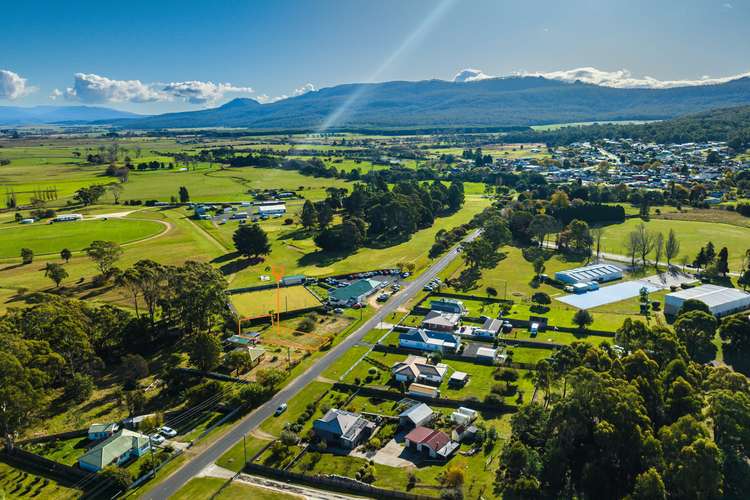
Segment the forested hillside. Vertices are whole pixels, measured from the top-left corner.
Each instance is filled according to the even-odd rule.
[[[509,142],[545,142],[551,145],[561,145],[577,142],[604,139],[630,138],[645,141],[652,141],[660,143],[675,143],[696,142],[713,140],[726,141],[735,149],[744,149],[750,146],[750,106],[735,107],[718,109],[664,121],[635,125],[597,124],[585,126],[571,126],[549,131],[526,131],[509,134],[505,139]]]

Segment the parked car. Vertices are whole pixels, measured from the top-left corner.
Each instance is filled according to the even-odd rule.
[[[385,293],[378,295],[377,300],[379,302],[384,302],[388,300],[390,296],[389,294]]]
[[[288,407],[287,403],[282,403],[282,404],[278,406],[275,412],[275,416],[279,416],[280,415],[286,411]]]
[[[177,435],[177,431],[170,427],[166,426],[163,426],[158,429],[157,428],[158,434],[159,433],[165,437],[171,438],[176,436]]]
[[[402,274],[401,272],[401,277],[404,278],[408,278],[410,275],[410,273],[408,272],[403,272]]]
[[[149,437],[151,444],[155,445],[159,445],[163,444],[166,440],[165,437],[160,434],[156,433],[153,434],[149,436]]]

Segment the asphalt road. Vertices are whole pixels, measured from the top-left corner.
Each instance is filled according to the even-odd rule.
[[[217,460],[238,442],[242,440],[243,436],[256,428],[266,419],[271,416],[279,405],[290,400],[320,375],[345,352],[362,340],[366,333],[375,328],[391,314],[417,294],[430,281],[459,255],[459,250],[455,247],[407,285],[355,331],[328,352],[303,373],[291,382],[268,401],[243,418],[228,432],[206,447],[153,489],[145,498],[162,500],[168,498],[187,482],[205,468]],[[479,234],[478,230],[470,234],[465,241],[474,240]]]

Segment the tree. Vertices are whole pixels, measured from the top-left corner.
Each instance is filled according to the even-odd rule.
[[[496,250],[494,246],[486,239],[481,237],[472,241],[466,242],[462,244],[462,257],[468,266],[474,269],[487,269],[495,267],[502,257]]]
[[[452,181],[450,186],[448,190],[448,198],[447,200],[449,208],[452,212],[459,210],[463,205],[465,196],[464,195],[464,187],[463,182],[457,181]]]
[[[506,222],[498,216],[494,216],[483,223],[483,237],[487,238],[491,243],[497,247],[505,245],[510,242],[512,236]]]
[[[556,209],[562,209],[570,207],[570,200],[567,193],[564,191],[559,190],[554,192],[550,198],[550,206]]]
[[[173,324],[182,326],[186,332],[191,333],[197,330],[207,330],[214,318],[226,311],[226,293],[227,283],[222,274],[208,263],[186,261],[183,266],[163,268],[163,274],[166,284],[161,290],[161,296],[157,299],[165,318]]]
[[[333,211],[331,207],[325,202],[321,202],[316,205],[317,217],[317,221],[319,229],[323,230],[329,226],[333,219]]]
[[[593,243],[593,239],[590,233],[588,224],[584,221],[574,219],[561,234],[561,240],[571,243],[573,248],[578,251],[589,251]]]
[[[702,311],[710,315],[710,310],[708,306],[704,302],[697,299],[689,299],[684,301],[676,317],[678,317],[688,312],[693,311]]]
[[[121,362],[124,378],[135,381],[142,379],[148,376],[150,372],[148,363],[144,357],[138,354],[128,354],[122,357]]]
[[[744,317],[735,316],[731,316],[723,320],[719,329],[719,334],[722,340],[730,344],[725,348],[739,359],[750,359],[750,320]]]
[[[49,278],[54,282],[56,287],[59,287],[61,282],[69,276],[68,272],[65,269],[62,265],[55,263],[48,262],[45,268],[45,276]]]
[[[271,246],[266,232],[257,224],[247,224],[239,226],[233,236],[233,241],[238,252],[245,257],[256,258],[262,255],[268,255],[271,251]]]
[[[91,185],[93,186],[81,188],[75,192],[74,199],[85,206],[93,204],[97,202],[105,192],[105,186],[99,185]]]
[[[224,358],[224,364],[230,372],[234,372],[236,374],[243,373],[252,368],[253,363],[252,356],[245,350],[235,350],[228,353]]]
[[[655,251],[654,260],[655,260],[654,265],[655,268],[658,272],[658,267],[663,255],[664,251],[665,242],[664,241],[664,237],[662,233],[657,233],[655,239],[654,247]]]
[[[217,336],[209,332],[200,332],[193,337],[190,342],[188,348],[188,353],[191,364],[201,371],[209,371],[219,365],[221,359],[222,349],[221,342]]]
[[[101,478],[107,481],[121,491],[127,490],[133,482],[131,474],[128,470],[115,465],[112,465],[105,468],[100,474]]]
[[[4,437],[8,442],[12,442],[15,435],[29,425],[33,419],[35,412],[42,409],[46,392],[44,388],[48,378],[40,369],[31,367],[26,361],[31,354],[22,349],[18,354],[24,362],[3,347],[0,351],[0,403],[0,429]],[[6,340],[11,340],[9,336],[3,335]]]
[[[640,237],[638,231],[632,231],[628,233],[624,244],[627,254],[630,258],[631,262],[631,267],[635,269],[636,261],[636,256],[638,255],[640,246]]]
[[[590,233],[594,243],[596,259],[599,260],[601,253],[601,245],[603,237],[605,233],[605,229],[601,226],[596,226],[598,227],[591,228]]]
[[[717,331],[717,320],[713,315],[699,310],[694,310],[679,315],[674,324],[674,330],[677,335],[684,343],[690,356],[696,361],[701,362],[706,362],[714,358],[716,347],[711,343]]]
[[[190,200],[190,196],[188,190],[185,186],[180,186],[179,188],[179,192],[178,192],[180,203],[188,203]]]
[[[716,268],[719,273],[721,273],[725,278],[729,270],[728,255],[728,251],[727,247],[722,247],[718,255],[716,262]]]
[[[635,479],[635,485],[632,493],[628,498],[632,500],[666,500],[667,494],[663,479],[655,467],[651,467],[646,471],[638,475]]]
[[[544,246],[546,238],[550,233],[556,232],[559,228],[557,221],[551,216],[544,214],[540,214],[533,217],[528,227],[528,232],[535,236],[536,236],[539,246]]]
[[[706,264],[710,264],[714,262],[716,258],[715,246],[714,245],[710,240],[705,247],[705,252]]]
[[[272,391],[276,389],[281,382],[287,377],[282,371],[271,368],[266,368],[264,369],[259,369],[256,374],[256,379],[259,384],[268,390]]]
[[[137,294],[139,293],[147,308],[151,325],[154,325],[156,310],[158,304],[165,294],[164,289],[166,278],[166,267],[148,259],[137,261],[132,269],[136,272],[131,276],[135,279],[133,283],[138,289],[135,299],[137,305]]]
[[[91,395],[94,389],[94,384],[91,376],[80,373],[74,373],[70,379],[66,382],[64,390],[64,397],[76,404],[86,401]]]
[[[708,259],[707,259],[705,247],[702,247],[697,255],[693,261],[693,266],[700,269],[708,264]]]
[[[72,256],[72,252],[69,249],[65,248],[60,252],[61,259],[65,260],[67,264]]]
[[[640,223],[636,230],[637,238],[637,250],[644,268],[646,265],[648,256],[654,249],[656,242],[653,233],[647,230],[645,223]]]
[[[22,263],[26,265],[32,263],[34,257],[34,253],[31,249],[27,248],[23,248],[22,247],[21,252]]]
[[[88,247],[84,249],[89,258],[95,262],[102,276],[109,277],[116,261],[121,257],[123,251],[118,243],[110,241],[95,240]]]
[[[118,182],[108,184],[107,189],[113,197],[114,204],[119,204],[121,195],[124,190],[124,188],[122,184]]]
[[[679,254],[680,250],[680,243],[673,229],[670,229],[667,238],[664,251],[668,266],[669,267],[672,259],[676,258]]]
[[[578,309],[574,315],[572,320],[575,325],[577,325],[581,330],[585,330],[588,326],[592,324],[594,320],[592,314],[588,310],[584,309]]]
[[[302,226],[307,230],[310,230],[314,228],[316,223],[317,223],[318,217],[317,211],[314,204],[310,200],[306,200],[302,208],[300,218]]]
[[[541,256],[534,260],[533,265],[534,271],[537,279],[539,279],[542,273],[544,273],[545,269],[545,263],[544,258]]]

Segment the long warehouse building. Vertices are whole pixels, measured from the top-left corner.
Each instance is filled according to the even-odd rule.
[[[684,302],[688,300],[696,300],[702,302],[708,306],[710,312],[719,317],[728,315],[737,312],[750,309],[750,294],[734,288],[730,288],[709,284],[708,284],[668,294],[665,297],[665,304],[664,311],[666,315],[674,316],[678,314]]]
[[[619,267],[609,264],[596,264],[563,271],[555,272],[555,279],[566,284],[572,284],[594,282],[605,282],[612,281],[623,278],[623,272]]]

